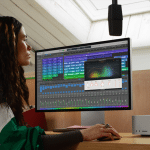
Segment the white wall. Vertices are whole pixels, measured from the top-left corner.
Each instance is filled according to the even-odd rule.
[[[143,70],[150,70],[150,48],[140,48],[137,50],[133,50],[132,53],[132,71]]]

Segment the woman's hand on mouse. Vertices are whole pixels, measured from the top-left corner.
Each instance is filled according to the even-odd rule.
[[[96,125],[89,127],[91,128],[80,130],[80,133],[81,131],[83,137],[83,141],[89,141],[97,139],[103,137],[108,137],[112,139],[113,140],[114,140],[112,135],[116,135],[114,136],[118,137],[122,138],[121,137],[117,131],[111,126],[109,127],[111,128],[103,128],[106,126],[102,124],[96,124]]]

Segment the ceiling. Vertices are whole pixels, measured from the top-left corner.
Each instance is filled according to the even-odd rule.
[[[110,4],[112,4],[112,0],[89,0],[89,3],[90,1],[97,10],[103,9],[107,9]],[[126,6],[124,5],[129,5],[137,3],[145,2],[148,0],[118,0],[117,3],[119,5]]]
[[[85,43],[90,42],[88,37],[91,33],[91,31],[97,22],[100,25],[105,25],[108,17],[108,6],[112,4],[112,0],[0,0],[0,15],[5,16],[12,16],[18,19],[22,23],[25,28],[26,32],[28,36],[28,42],[32,47],[33,49],[31,53],[31,66],[25,67],[25,71],[30,72],[34,70],[35,66],[35,56],[34,51],[39,50],[47,49],[56,47],[60,47]],[[126,20],[130,20],[129,16],[138,14],[146,12],[150,12],[150,0],[118,0],[118,4],[122,5],[123,14],[126,25],[127,24]]]
[[[101,20],[109,18],[108,17],[108,6],[112,4],[112,0],[74,0],[76,4],[80,7],[89,18],[92,22]],[[123,16],[131,15],[145,12],[150,10],[150,0],[117,0],[118,5],[121,5],[123,14]],[[39,1],[43,1],[41,0],[36,0]]]

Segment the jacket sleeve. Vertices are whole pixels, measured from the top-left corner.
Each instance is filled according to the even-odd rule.
[[[54,150],[53,149],[57,150],[60,149],[65,149],[65,147],[73,146],[74,145],[80,143],[78,142],[83,142],[83,137],[81,132],[79,131],[81,130],[76,130],[78,131],[71,131],[60,134],[50,135],[41,135],[42,141],[43,141],[44,149],[45,150],[50,149]]]

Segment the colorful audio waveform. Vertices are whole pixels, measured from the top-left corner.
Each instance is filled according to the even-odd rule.
[[[97,71],[95,71],[90,74],[90,78],[99,78],[100,77],[100,73]]]
[[[89,77],[91,78],[95,78],[106,77],[111,77],[113,75],[113,71],[112,70],[109,66],[105,66],[102,70],[102,73],[101,73],[97,71],[92,72]]]
[[[66,107],[54,108],[40,108],[40,110],[56,110],[69,109],[89,109],[102,108],[127,108],[130,106],[126,105],[122,105],[118,106],[100,106],[86,107]],[[40,106],[42,107],[42,105]]]

